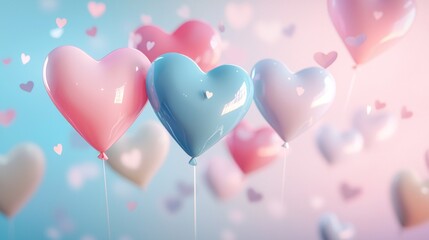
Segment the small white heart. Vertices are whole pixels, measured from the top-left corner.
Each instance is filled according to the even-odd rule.
[[[151,41],[149,41],[146,43],[146,47],[149,52],[155,45],[155,42]]]
[[[205,91],[205,96],[207,99],[211,99],[213,97],[213,93],[209,91]]]
[[[373,12],[373,15],[376,20],[378,20],[382,18],[383,16],[383,12],[378,11],[374,11],[376,12]]]
[[[303,87],[297,87],[296,90],[298,96],[300,96],[304,94],[305,90]]]

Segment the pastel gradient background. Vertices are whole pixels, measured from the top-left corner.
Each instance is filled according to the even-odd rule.
[[[15,239],[54,239],[47,233],[60,230],[58,214],[67,219],[69,231],[63,231],[60,239],[107,239],[102,164],[95,151],[87,147],[75,148],[69,141],[74,131],[50,101],[42,83],[42,68],[45,57],[53,48],[63,45],[75,45],[98,59],[114,49],[127,46],[129,33],[142,24],[140,15],[150,15],[154,23],[169,31],[174,30],[183,20],[188,10],[189,17],[205,20],[216,28],[221,21],[225,24],[225,32],[220,34],[227,44],[221,62],[240,65],[249,71],[258,60],[269,57],[283,61],[294,71],[314,65],[313,54],[318,51],[327,52],[334,50],[338,52],[338,59],[329,69],[337,80],[337,97],[330,111],[318,124],[291,143],[291,152],[287,159],[284,212],[281,201],[282,159],[248,177],[247,184],[263,194],[264,200],[258,203],[250,203],[246,196],[246,188],[229,201],[219,202],[208,189],[203,177],[204,169],[213,156],[229,158],[222,141],[200,158],[198,175],[198,239],[211,240],[219,239],[272,240],[288,239],[301,240],[318,239],[318,220],[324,212],[334,212],[344,221],[352,223],[356,229],[356,239],[369,240],[421,240],[429,238],[429,224],[401,230],[391,205],[390,183],[396,172],[403,169],[412,169],[425,178],[429,178],[423,155],[429,146],[429,112],[427,108],[428,91],[429,21],[429,0],[417,0],[417,17],[411,31],[400,43],[372,61],[360,67],[348,110],[343,108],[352,76],[352,60],[330,21],[325,0],[309,0],[233,1],[250,4],[252,10],[248,24],[241,29],[233,29],[225,16],[225,7],[232,2],[224,0],[191,0],[187,1],[165,0],[141,0],[103,1],[107,8],[103,17],[95,19],[87,11],[88,0],[0,0],[0,59],[13,58],[9,65],[0,64],[0,111],[15,109],[18,115],[10,127],[0,127],[0,154],[5,154],[18,143],[29,141],[39,144],[46,154],[47,168],[40,188],[11,222],[0,215],[0,239],[6,239],[12,231]],[[113,239],[193,239],[193,224],[192,197],[183,198],[183,205],[174,215],[165,209],[165,199],[178,196],[176,184],[180,181],[192,184],[192,169],[187,163],[189,157],[173,142],[168,158],[146,191],[141,191],[108,168],[107,178]],[[315,131],[325,122],[343,129],[350,127],[350,119],[355,109],[372,103],[377,99],[387,102],[387,110],[399,116],[402,107],[406,106],[415,114],[412,118],[400,121],[399,129],[392,138],[338,165],[330,166],[323,159],[315,145]],[[89,180],[78,190],[68,184],[67,175],[71,168],[82,163],[93,164],[97,170],[94,179]],[[346,203],[340,195],[339,186],[343,181],[362,188],[362,195]],[[59,16],[69,20],[60,39],[50,37],[50,30],[56,28],[55,20]],[[267,124],[254,106],[245,118],[256,127]],[[157,118],[148,104],[129,133],[146,120]],[[29,93],[20,90],[19,84],[32,80],[35,84],[33,91]],[[98,29],[96,37],[86,36],[85,31],[95,25]],[[24,66],[20,59],[21,52],[30,55],[32,60]],[[64,145],[61,157],[52,150],[57,143]],[[138,204],[136,210],[128,211],[127,205],[131,200]],[[284,28],[295,27],[293,34],[284,34]]]

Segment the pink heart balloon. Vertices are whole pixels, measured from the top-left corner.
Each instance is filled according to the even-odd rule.
[[[257,129],[253,129],[246,122],[242,121],[226,138],[226,142],[231,155],[244,174],[248,174],[265,166],[272,162],[280,156],[282,142],[273,129],[269,127],[264,127]]]
[[[363,149],[364,144],[364,140],[361,134],[357,131],[353,129],[343,132],[339,131],[332,126],[326,125],[319,129],[316,139],[317,145],[320,151],[323,156],[329,163],[333,164],[346,158],[351,155],[358,153]]]
[[[416,16],[416,5],[414,0],[328,0],[328,8],[331,19],[336,29],[354,60],[358,65],[366,62],[385,51],[403,37],[409,30]]]
[[[140,52],[134,49],[119,49],[109,54],[100,61],[96,61],[78,48],[70,46],[55,48],[47,57],[44,66],[44,81],[47,92],[58,109],[69,122],[90,145],[100,152],[99,159],[108,159],[104,152],[123,135],[139,115],[147,100],[145,83],[147,70],[150,66],[149,60]]]
[[[221,54],[221,41],[217,32],[208,24],[204,22],[196,20],[191,20],[184,23],[171,34],[165,32],[157,26],[149,25],[145,25],[137,29],[131,36],[130,43],[136,48],[145,54],[151,62],[153,61],[161,55],[170,52],[176,52],[187,56],[196,62],[203,71],[208,71],[217,65]]]
[[[206,174],[206,178],[208,186],[212,191],[216,197],[217,197],[221,200],[225,200],[230,198],[237,194],[243,187],[245,182],[245,179],[243,174],[237,166],[237,165],[232,162],[222,158],[218,158],[209,160],[209,165]]]
[[[386,111],[379,110],[377,111],[368,111],[365,109],[359,109],[355,114],[353,120],[353,124],[355,129],[361,133],[364,139],[364,143],[365,147],[371,147],[374,143],[378,142],[383,141],[389,138],[396,132],[398,125],[398,117]]]

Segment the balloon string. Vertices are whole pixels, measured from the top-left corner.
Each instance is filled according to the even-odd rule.
[[[193,166],[193,170],[194,190],[194,210],[194,240],[198,239],[197,238],[197,199],[196,182],[196,177],[197,165]]]
[[[353,91],[357,76],[357,66],[356,66],[354,67],[353,68],[353,74],[352,79],[350,83],[348,91],[344,108],[344,116],[347,113],[348,107],[352,93],[352,91]]]
[[[281,146],[284,147],[286,150],[285,158],[283,160],[283,166],[282,179],[281,196],[281,204],[284,204],[285,187],[285,183],[286,177],[285,179],[286,171],[286,167],[287,155],[287,151],[289,148],[289,144],[286,142]]]
[[[106,174],[105,161],[102,161],[103,167],[104,185],[105,198],[106,210],[107,219],[108,235],[108,239],[111,240],[111,234],[110,217],[109,209],[108,196],[107,187]]]

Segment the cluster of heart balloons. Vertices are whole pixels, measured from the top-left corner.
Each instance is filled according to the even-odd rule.
[[[100,153],[99,158],[105,160],[109,159],[105,152],[120,138],[136,119],[148,99],[160,121],[185,152],[192,157],[190,164],[196,165],[195,159],[229,133],[246,114],[254,98],[260,111],[282,139],[286,142],[291,140],[314,124],[328,109],[335,96],[335,80],[324,68],[309,68],[293,74],[280,62],[273,60],[264,60],[256,64],[250,76],[247,72],[238,66],[230,65],[219,66],[206,73],[200,69],[210,69],[218,61],[219,36],[210,26],[202,22],[193,20],[184,24],[164,42],[165,33],[152,26],[144,26],[135,32],[140,38],[136,44],[139,50],[129,48],[117,49],[98,62],[76,47],[65,46],[54,49],[47,57],[44,66],[44,83],[50,97],[61,113],[85,140]],[[144,52],[153,60],[152,65]],[[199,39],[197,47],[194,39]]]

